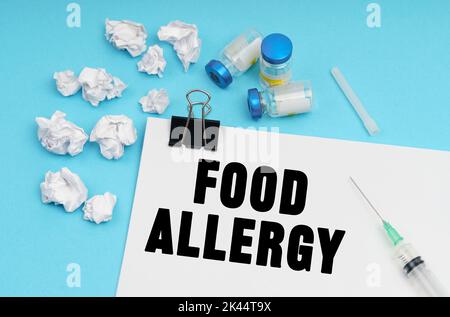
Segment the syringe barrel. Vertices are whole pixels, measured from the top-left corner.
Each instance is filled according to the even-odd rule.
[[[442,287],[434,275],[426,266],[427,265],[423,262],[419,264],[408,273],[406,274],[407,276],[423,295],[427,296],[436,297],[441,297],[446,295]]]
[[[395,255],[398,262],[402,268],[404,273],[421,295],[434,297],[441,296],[446,296],[445,290],[431,271],[427,268],[425,263],[411,244],[402,241],[396,246]]]

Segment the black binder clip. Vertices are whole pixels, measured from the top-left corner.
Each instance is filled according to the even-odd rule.
[[[188,102],[188,117],[172,116],[171,121],[169,144],[169,146],[179,146],[183,145],[190,148],[198,149],[203,147],[208,150],[215,151],[217,148],[219,133],[220,121],[216,120],[209,120],[204,118],[211,112],[211,107],[209,104],[211,97],[209,93],[200,89],[195,89],[190,91],[185,95]],[[206,97],[206,101],[192,101],[190,96],[194,93],[203,93]],[[201,105],[202,119],[194,118],[193,109],[195,105]]]

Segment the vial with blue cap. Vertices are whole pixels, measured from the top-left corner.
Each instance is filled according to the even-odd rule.
[[[265,37],[262,42],[261,47],[260,70],[260,81],[263,86],[272,86],[283,85],[289,82],[292,76],[291,67],[291,60],[293,48],[292,42],[286,35],[278,33],[274,33]]]
[[[248,70],[251,66],[257,62],[260,54],[260,48],[262,40],[262,35],[257,31],[251,28],[236,38],[223,49],[218,60],[212,59],[205,67],[205,69],[210,78],[221,88],[225,88],[231,84],[234,78],[239,76]]]
[[[261,118],[264,113],[272,117],[277,117],[288,116],[311,111],[313,104],[312,91],[310,81],[300,81],[298,82],[291,82],[280,86],[268,87],[260,92],[256,88],[248,89],[248,96],[247,100],[249,112],[253,118],[257,119]]]

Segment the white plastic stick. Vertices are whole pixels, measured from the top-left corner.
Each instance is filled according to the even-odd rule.
[[[343,75],[337,67],[332,67],[331,72],[338,85],[341,89],[357,113],[364,125],[370,135],[372,136],[376,134],[380,131],[376,123],[370,116],[360,100],[354,92],[351,87],[348,83]]]

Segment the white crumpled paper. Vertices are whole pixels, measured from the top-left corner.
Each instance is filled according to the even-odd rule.
[[[134,144],[137,138],[137,132],[131,119],[124,115],[106,115],[99,120],[94,128],[91,132],[90,137],[90,142],[96,142],[99,144],[102,155],[108,159],[118,159],[124,154],[124,146]]]
[[[130,55],[134,57],[138,56],[144,52],[146,48],[147,33],[145,28],[142,24],[131,21],[123,20],[119,21],[106,19],[105,24],[106,31],[105,35],[106,39],[110,42],[117,48],[123,50],[127,50]]]
[[[143,56],[141,60],[137,64],[139,72],[145,72],[150,75],[157,75],[161,78],[164,71],[166,65],[166,61],[163,55],[163,50],[159,45],[154,45],[149,47],[147,51]]]
[[[167,91],[164,89],[156,90],[158,89],[151,89],[147,95],[142,97],[139,102],[141,104],[143,112],[162,114],[165,110],[169,104],[169,99]]]
[[[88,136],[83,129],[70,122],[65,119],[66,114],[60,111],[56,111],[51,117],[50,119],[43,117],[37,117],[35,120],[38,126],[38,131],[37,133],[39,141],[44,148],[53,153],[61,155],[69,154],[73,157],[83,151],[84,144],[87,142]]]
[[[96,106],[102,101],[106,99],[110,100],[116,97],[120,97],[122,92],[126,87],[126,86],[119,78],[115,77],[108,73],[102,68],[95,68],[85,67],[80,74],[78,79],[82,87],[82,95],[85,100],[91,103],[91,105]]]
[[[70,96],[75,94],[80,90],[81,86],[76,75],[75,74],[72,70],[64,70],[66,71],[59,72],[55,72],[53,76],[53,77],[56,81],[56,86],[58,91],[64,96]]]
[[[187,72],[191,63],[196,63],[200,55],[201,41],[198,36],[198,31],[197,26],[193,24],[188,24],[178,20],[171,22],[166,26],[159,27],[158,38],[162,41],[166,41],[172,44],[177,54],[183,65],[185,73]]]
[[[64,208],[67,212],[74,212],[82,203],[86,201],[88,193],[87,189],[79,177],[79,176],[71,172],[68,168],[64,167],[59,171],[54,173],[50,171],[46,173],[44,182],[40,184],[42,203],[54,203],[55,205],[62,204]]]
[[[91,198],[85,202],[83,209],[84,213],[84,219],[94,222],[98,224],[112,220],[112,214],[117,200],[116,196],[108,192],[104,193],[106,194],[100,195],[96,195]]]

